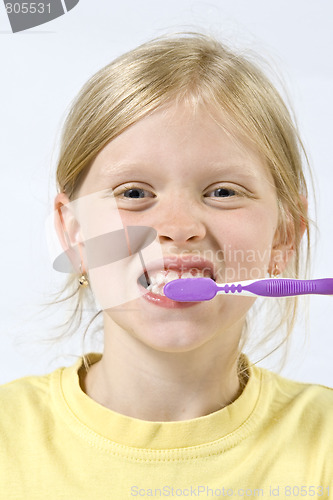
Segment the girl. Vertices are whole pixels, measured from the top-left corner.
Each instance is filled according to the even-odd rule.
[[[243,351],[245,338],[256,334],[248,328],[247,318],[256,298],[221,294],[210,301],[183,303],[166,298],[162,290],[166,282],[176,278],[206,275],[219,283],[273,276],[300,277],[301,239],[306,232],[309,249],[309,221],[307,213],[307,189],[302,168],[302,145],[288,112],[275,88],[255,65],[211,38],[197,33],[155,39],[120,57],[91,78],[78,95],[65,123],[57,172],[58,192],[55,201],[55,224],[61,246],[76,272],[71,275],[69,285],[76,281],[78,304],[90,295],[99,302],[103,317],[104,353],[88,353],[73,366],[61,368],[45,376],[26,377],[1,387],[1,466],[3,498],[60,499],[158,497],[289,496],[329,497],[332,480],[332,390],[322,386],[293,382],[252,364]],[[296,299],[287,299],[281,320],[290,334],[296,314]],[[130,228],[153,230],[156,238],[152,246],[147,243],[147,233],[133,238]],[[123,238],[127,242],[128,254],[123,250]]]

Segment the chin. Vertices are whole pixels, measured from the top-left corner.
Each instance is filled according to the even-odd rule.
[[[188,325],[187,329],[180,321],[177,325],[172,328],[168,327],[169,328],[161,328],[155,327],[153,331],[149,334],[147,334],[147,328],[140,336],[140,332],[136,332],[135,337],[143,344],[157,351],[167,353],[183,353],[193,351],[199,348],[211,339],[211,336],[207,336],[207,328],[203,331],[194,331],[193,325]]]

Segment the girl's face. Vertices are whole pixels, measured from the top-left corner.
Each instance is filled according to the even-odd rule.
[[[212,262],[216,271],[216,282],[228,282],[265,277],[272,264],[272,254],[278,233],[278,209],[276,191],[273,179],[263,159],[251,145],[239,137],[226,117],[214,111],[214,120],[202,104],[195,113],[182,103],[157,110],[130,127],[107,145],[97,156],[84,179],[79,192],[79,197],[112,188],[123,226],[150,226],[156,230],[164,257],[186,257],[190,254]],[[237,345],[247,311],[256,299],[251,297],[217,295],[213,300],[193,303],[191,307],[179,308],[166,308],[149,301],[143,296],[115,308],[104,311],[105,319],[110,329],[115,328],[157,350],[168,352],[182,352],[191,350],[218,339]],[[134,287],[138,276],[133,276]]]

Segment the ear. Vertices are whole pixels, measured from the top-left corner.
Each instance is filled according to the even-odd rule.
[[[56,197],[54,203],[54,222],[56,231],[61,245],[72,264],[76,272],[85,271],[83,255],[83,246],[80,231],[80,226],[78,221],[71,206],[71,201],[65,193],[59,193]]]
[[[293,220],[289,212],[285,211],[286,224],[284,228],[279,227],[275,234],[271,255],[268,271],[271,274],[277,273],[278,274],[282,273],[286,268],[288,264],[292,259],[295,254],[296,246],[295,228]],[[306,229],[307,225],[304,218],[301,216],[298,222],[300,239],[302,238]],[[308,210],[308,203],[307,199],[304,195],[300,194],[300,197],[304,213],[307,214]]]

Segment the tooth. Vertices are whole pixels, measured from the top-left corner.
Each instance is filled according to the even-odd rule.
[[[179,276],[177,272],[175,271],[169,271],[167,275],[167,279],[171,281],[179,278]]]
[[[165,275],[161,273],[157,273],[157,275],[155,277],[154,282],[156,279],[156,282],[158,285],[164,282],[166,278],[166,276]]]
[[[193,275],[189,272],[185,272],[187,273],[183,273],[181,276],[181,279],[193,278]]]
[[[153,285],[152,288],[152,293],[159,293],[159,289],[158,285]]]

